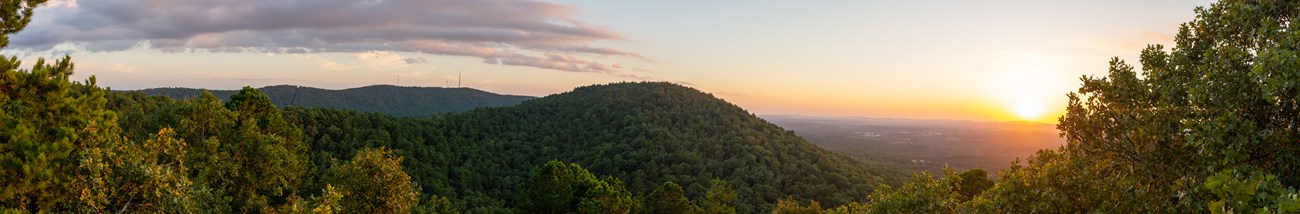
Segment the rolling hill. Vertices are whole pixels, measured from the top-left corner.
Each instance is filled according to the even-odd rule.
[[[470,88],[411,87],[387,85],[378,85],[338,90],[334,90],[288,85],[278,85],[259,88],[262,93],[268,95],[275,105],[283,107],[294,106],[345,109],[363,112],[372,112],[401,117],[426,117],[444,113],[469,111],[477,108],[515,105],[535,97],[497,94]],[[170,97],[176,99],[194,98],[202,94],[203,89],[181,88],[151,88],[137,91],[147,94]],[[225,99],[238,90],[210,90],[216,97]]]
[[[713,178],[727,179],[738,193],[737,210],[742,213],[769,212],[778,200],[788,197],[817,200],[832,207],[864,198],[882,179],[859,162],[814,146],[792,132],[767,122],[737,106],[700,91],[671,83],[616,83],[581,87],[568,92],[526,101],[516,106],[490,108],[429,118],[398,118],[379,114],[317,108],[285,108],[285,119],[301,128],[311,147],[313,161],[325,166],[331,160],[350,156],[361,148],[389,147],[406,157],[405,168],[422,187],[425,194],[448,196],[470,212],[490,212],[514,206],[516,191],[535,167],[552,159],[581,164],[599,176],[612,176],[625,182],[629,190],[646,194],[667,180],[680,184],[689,198],[701,198]]]

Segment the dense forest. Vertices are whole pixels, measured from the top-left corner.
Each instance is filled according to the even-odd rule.
[[[747,213],[770,210],[778,199],[791,196],[803,199],[812,199],[838,205],[863,197],[882,180],[856,162],[813,146],[792,133],[764,121],[736,106],[699,91],[670,83],[618,83],[581,87],[568,92],[528,101],[515,106],[485,109],[430,118],[400,118],[373,113],[361,113],[345,110],[289,107],[281,113],[268,110],[268,117],[291,126],[284,136],[293,136],[306,144],[308,159],[321,175],[338,160],[346,159],[368,148],[390,148],[406,160],[403,166],[424,194],[449,197],[456,204],[473,211],[496,211],[511,208],[519,201],[517,189],[527,181],[533,168],[552,159],[579,164],[597,175],[610,176],[622,181],[632,193],[650,193],[668,181],[678,186],[687,198],[702,198],[717,178],[729,184],[738,195],[735,210]],[[121,113],[120,125],[144,130],[157,130],[189,124],[191,120],[212,120],[221,116],[193,115],[191,110],[220,104],[211,93],[185,101],[133,93],[117,93],[109,97],[109,109]],[[128,133],[131,138],[149,137],[151,132]],[[242,93],[236,93],[226,104],[241,102]],[[243,91],[267,99],[255,89],[248,88]],[[181,127],[181,132],[205,132]],[[200,135],[185,140],[203,141]]]
[[[707,93],[672,83],[618,83],[588,86],[514,105],[426,117],[399,117],[327,108],[278,107],[269,95],[248,86],[222,99],[206,91],[193,98],[175,99],[136,92],[116,92],[96,86],[95,76],[83,81],[70,81],[74,68],[69,56],[50,63],[40,60],[26,70],[16,58],[0,58],[0,210],[5,212],[326,213],[1091,213],[1300,213],[1300,123],[1300,39],[1300,2],[1235,0],[1196,9],[1197,18],[1181,26],[1171,51],[1155,44],[1142,51],[1139,68],[1114,58],[1106,77],[1083,77],[1080,89],[1069,94],[1068,112],[1057,125],[1068,144],[1057,149],[1041,151],[990,178],[984,170],[923,172],[896,186],[881,185],[881,172],[809,144],[801,138]],[[0,7],[0,47],[7,45],[7,36],[24,28],[40,0],[14,0]]]
[[[258,88],[261,93],[271,98],[273,104],[282,107],[314,107],[353,110],[361,112],[374,112],[401,117],[428,117],[444,113],[463,112],[485,107],[493,107],[514,105],[535,97],[497,94],[470,88],[406,87],[408,86],[376,85],[338,90],[334,90],[288,85],[277,85]],[[204,89],[178,88],[151,88],[137,91],[147,94],[164,96],[176,99],[196,98],[202,95]],[[238,90],[212,90],[208,92],[223,100],[238,92]]]

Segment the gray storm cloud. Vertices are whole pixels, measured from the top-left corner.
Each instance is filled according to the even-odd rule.
[[[489,63],[533,67],[580,72],[615,72],[612,66],[585,58],[591,56],[619,56],[641,58],[635,53],[591,45],[596,42],[624,40],[616,33],[572,18],[574,8],[547,2],[520,0],[215,0],[193,1],[149,0],[84,0],[74,3],[39,8],[31,25],[13,37],[11,47],[24,51],[47,51],[60,44],[74,44],[88,51],[121,51],[136,47],[143,47],[176,53],[198,51],[239,52],[249,51],[285,53],[395,51],[477,57]]]

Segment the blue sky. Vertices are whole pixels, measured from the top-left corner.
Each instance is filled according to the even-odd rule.
[[[286,84],[338,89],[378,84],[442,87],[454,84],[458,73],[464,73],[465,85],[494,92],[540,96],[566,91],[576,86],[623,81],[671,81],[698,88],[758,113],[987,120],[1029,120],[1051,122],[1064,108],[1065,94],[1078,86],[1078,76],[1104,74],[1110,56],[1135,62],[1137,53],[1148,44],[1170,44],[1179,23],[1192,20],[1194,7],[1210,5],[1208,1],[681,1],[673,0],[647,1],[366,0],[204,1],[120,0],[73,1],[62,0],[39,10],[29,29],[14,36],[15,42],[4,53],[29,58],[70,54],[78,66],[78,77],[97,75],[100,85],[121,89],[183,86],[221,89]]]

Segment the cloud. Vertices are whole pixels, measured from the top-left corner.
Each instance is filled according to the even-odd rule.
[[[23,51],[48,51],[61,44],[74,44],[81,50],[96,52],[121,51],[136,48],[155,49],[172,53],[201,52],[239,52],[298,53],[387,51],[477,57],[496,64],[524,66],[579,72],[611,72],[613,66],[585,58],[611,56],[642,58],[639,54],[593,45],[600,42],[625,40],[618,33],[574,19],[574,8],[554,3],[530,0],[220,0],[194,1],[144,0],[62,0],[58,5],[39,9],[31,25],[13,37],[10,47]],[[403,59],[406,63],[424,62],[420,58]]]
[[[369,51],[367,52],[358,53],[354,56],[357,60],[362,62],[370,68],[372,69],[383,70],[409,67],[410,62],[401,56],[393,53],[382,51]]]
[[[135,74],[138,69],[136,67],[123,64],[117,63],[106,65],[95,64],[89,63],[79,63],[79,67],[87,71],[94,72],[106,72],[120,74]]]
[[[550,52],[546,52],[543,57],[523,56],[508,56],[497,58],[488,58],[487,62],[493,64],[526,66],[544,68],[559,70],[584,72],[615,73],[615,70],[609,66],[599,63],[587,60],[573,55]]]
[[[44,6],[47,7],[65,7],[76,8],[77,4],[76,0],[50,0],[52,1],[47,1]]]
[[[423,57],[410,57],[412,58],[408,58],[402,59],[408,64],[413,64],[424,63],[428,61]]]

